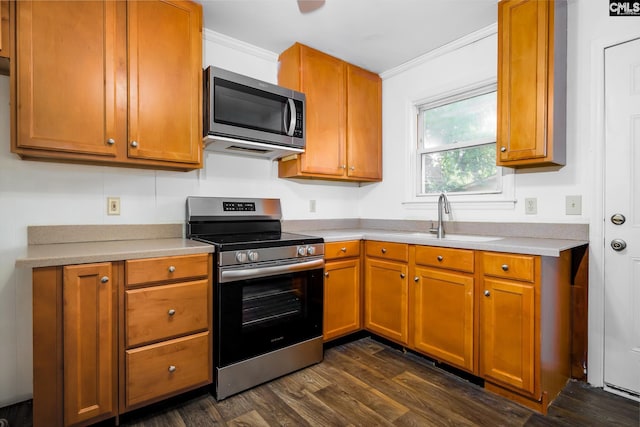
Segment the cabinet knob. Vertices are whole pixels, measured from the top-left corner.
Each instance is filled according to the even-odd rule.
[[[505,271],[505,272],[509,270],[509,266],[507,264],[503,264],[501,267],[502,270]]]
[[[138,142],[134,140],[134,141],[131,142],[131,147],[135,147],[134,148],[138,147]]]
[[[103,276],[101,279],[101,283],[107,283],[109,280],[110,279],[106,276]]]
[[[168,367],[168,371],[171,373],[175,372],[177,368],[176,367],[175,365],[171,365]]]
[[[355,169],[355,167],[354,166],[350,166],[349,169],[349,170],[354,171]]]
[[[501,147],[500,151],[502,152],[506,152],[507,151],[506,147],[502,146],[504,147]]]
[[[386,248],[382,248],[381,251],[384,255],[387,251],[387,249]]]
[[[484,292],[484,296],[487,297],[491,296],[490,295],[490,291],[489,290],[485,290]]]
[[[400,278],[404,279],[405,278],[405,274],[403,273],[401,273],[400,276]]]
[[[347,249],[346,247],[342,247],[340,250],[344,253],[346,253]]]
[[[420,280],[418,276],[415,276],[414,278],[414,282],[418,282]]]
[[[329,277],[329,272],[325,272],[324,275],[324,277]]]
[[[170,267],[169,265],[168,271],[171,273],[175,272],[176,268],[175,266],[171,265]]]
[[[438,257],[437,255],[437,259],[440,263],[441,262],[443,261],[443,256],[439,255]]]
[[[341,164],[343,165],[340,165],[341,170],[342,169],[346,169],[346,165],[345,164]]]
[[[171,316],[172,316],[176,313],[175,309],[169,309],[168,311],[168,315]]]
[[[114,145],[115,143],[115,139],[111,138],[110,137],[107,141],[108,144],[110,145]]]

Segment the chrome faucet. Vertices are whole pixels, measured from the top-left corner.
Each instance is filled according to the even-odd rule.
[[[443,224],[443,209],[445,214],[450,214],[450,204],[445,194],[446,193],[441,193],[438,199],[438,224],[436,233],[439,240],[445,237],[445,232]]]

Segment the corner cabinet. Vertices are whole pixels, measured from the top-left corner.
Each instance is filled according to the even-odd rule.
[[[163,169],[188,170],[202,167],[201,73],[202,65],[202,10],[198,3],[186,1],[132,1],[125,2],[102,1],[88,2],[63,1],[55,2],[16,1],[15,58],[11,61],[12,119],[12,151],[24,158]]]
[[[382,181],[382,146],[381,125],[382,121],[381,90],[381,80],[378,75],[306,46],[296,43],[280,55],[278,79],[280,85],[306,93],[306,147],[304,153],[283,158],[279,162],[279,178],[311,178],[350,181]]]
[[[33,426],[84,426],[114,417],[133,409],[212,382],[212,300],[211,296],[212,258],[208,253],[150,259],[34,268],[33,273]]]
[[[498,92],[497,166],[526,167],[561,165],[566,164],[566,65],[567,43],[567,5],[565,0],[536,1],[532,0],[503,0],[498,3]]]

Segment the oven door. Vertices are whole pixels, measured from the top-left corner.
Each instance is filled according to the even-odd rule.
[[[261,268],[234,269],[230,271],[221,271],[219,275],[220,281],[217,288],[217,318],[218,344],[214,352],[216,356],[216,367],[222,367],[263,354],[322,335],[323,295],[323,270],[324,262],[321,258],[300,263]],[[232,277],[233,281],[225,281]]]

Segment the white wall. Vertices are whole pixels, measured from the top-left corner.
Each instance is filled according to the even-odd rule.
[[[23,161],[10,152],[9,103],[9,78],[2,76],[0,80],[0,407],[30,398],[32,393],[32,349],[31,270],[13,268],[16,260],[27,245],[26,227],[30,225],[148,223],[179,223],[184,221],[185,197],[191,195],[255,197],[281,197],[284,219],[353,218],[358,216],[358,185],[354,184],[277,179],[277,163],[266,160],[207,153],[203,170],[188,172],[175,172]],[[204,65],[212,64],[275,83],[277,75],[277,56],[205,31],[204,49]],[[106,216],[106,196],[121,197],[121,216]],[[316,200],[316,213],[309,213],[310,199]]]

